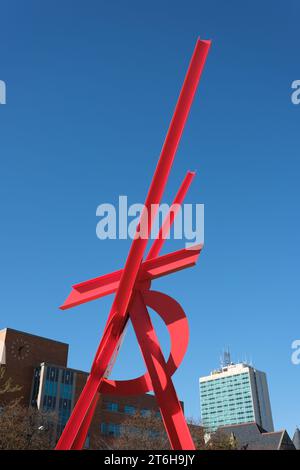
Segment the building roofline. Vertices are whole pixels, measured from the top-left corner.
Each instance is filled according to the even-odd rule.
[[[69,347],[69,344],[58,340],[53,339],[43,336],[26,332],[12,328],[8,327],[0,329],[0,333],[2,331],[11,331],[19,333],[32,337],[34,337],[57,343],[59,343],[65,345]]]
[[[286,429],[282,429],[277,431],[265,431],[259,424],[254,421],[250,421],[252,422],[238,423],[225,425],[223,426],[219,426],[218,429],[226,428],[237,427],[252,425],[256,425],[262,436],[263,435],[268,435],[281,434],[281,441],[285,432],[287,432],[287,430]]]
[[[287,434],[291,441],[293,443],[292,439],[291,439],[286,430],[282,430],[284,431],[281,431],[281,435],[277,449],[278,450],[279,450],[282,444],[283,438],[285,433]]]
[[[50,362],[48,362],[44,361],[40,363],[40,365],[44,365],[43,364],[48,367],[55,367],[61,369],[69,370],[77,373],[81,373],[84,374],[89,375],[89,372],[82,370],[73,368],[68,366],[64,366],[60,365]]]
[[[239,423],[229,424],[217,427],[219,428],[217,429],[220,429],[228,427],[238,427],[242,426],[253,425],[253,424],[257,426],[258,428],[259,424],[254,421],[250,421],[252,422],[247,422]]]
[[[277,431],[271,431],[265,432],[262,434],[271,434],[282,433],[286,432],[286,429],[282,429]]]

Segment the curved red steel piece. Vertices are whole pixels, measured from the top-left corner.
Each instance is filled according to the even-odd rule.
[[[171,377],[179,366],[182,361],[188,346],[189,334],[189,330],[187,318],[180,304],[173,298],[163,293],[157,291],[147,290],[142,293],[146,305],[154,310],[162,319],[166,325],[170,335],[171,345],[171,349],[167,364],[167,371]],[[104,379],[99,390],[102,393],[121,395],[132,395],[143,394],[152,391],[152,383],[148,372],[143,375],[134,379],[124,380],[118,380]]]

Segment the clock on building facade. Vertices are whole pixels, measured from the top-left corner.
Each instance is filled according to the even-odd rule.
[[[30,347],[29,343],[22,338],[18,338],[12,342],[11,348],[11,352],[12,356],[19,360],[22,360],[26,358],[30,352]]]

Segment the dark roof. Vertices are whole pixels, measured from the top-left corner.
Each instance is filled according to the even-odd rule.
[[[300,450],[300,432],[299,428],[296,428],[293,438],[293,443],[294,445],[297,450]]]
[[[231,435],[233,434],[237,441],[237,445],[239,449],[256,450],[269,450],[292,449],[296,448],[285,430],[283,430],[276,432],[267,432],[255,422],[224,426],[218,428],[217,433],[223,433]]]

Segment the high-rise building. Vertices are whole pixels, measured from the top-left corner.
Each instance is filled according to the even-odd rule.
[[[206,376],[199,378],[201,411],[202,425],[209,431],[214,431],[221,426],[254,422],[267,431],[274,431],[267,381],[266,374],[245,363],[227,363],[226,365]]]
[[[34,406],[44,412],[50,412],[51,416],[55,416],[55,438],[58,439],[85,384],[88,376],[87,372],[69,368],[67,364],[68,352],[68,344],[8,328],[0,330],[0,368],[5,370],[5,377],[12,379],[14,384],[21,386],[21,390],[13,394],[4,394],[0,395],[1,400],[0,405],[4,405],[7,401],[17,397],[22,397],[22,405],[27,406]],[[100,445],[109,447],[111,440],[120,435],[122,424],[128,417],[137,411],[146,416],[150,413],[160,415],[155,396],[150,394],[126,396],[122,397],[114,395],[100,394],[100,398],[91,424],[86,446],[98,449]]]

